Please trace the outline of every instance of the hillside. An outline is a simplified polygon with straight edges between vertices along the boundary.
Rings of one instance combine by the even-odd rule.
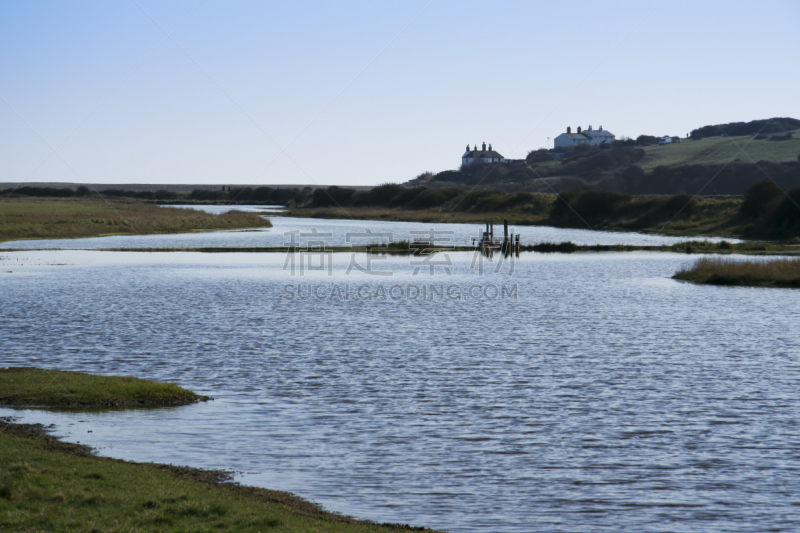
[[[728,164],[732,157],[745,163],[762,161],[783,162],[796,161],[800,152],[800,130],[795,130],[791,139],[779,141],[769,140],[769,136],[757,140],[752,136],[724,137],[708,137],[697,140],[689,140],[678,143],[645,147],[646,157],[637,164],[644,170],[649,172],[659,166],[702,165]],[[737,154],[741,148],[745,153]]]

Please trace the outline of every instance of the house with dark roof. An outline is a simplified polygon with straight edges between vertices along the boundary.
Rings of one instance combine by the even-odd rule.
[[[486,143],[484,142],[481,150],[478,150],[477,145],[471,150],[468,144],[466,147],[466,151],[462,156],[462,165],[468,165],[474,163],[491,163],[506,162],[506,159],[500,154],[492,149],[491,143],[488,147],[488,151]]]
[[[562,148],[575,147],[581,145],[598,146],[604,144],[611,144],[615,139],[615,135],[605,130],[600,126],[598,130],[593,130],[591,125],[584,132],[579,125],[577,129],[577,133],[573,134],[571,131],[571,127],[567,127],[567,132],[561,134],[554,139],[554,148]]]

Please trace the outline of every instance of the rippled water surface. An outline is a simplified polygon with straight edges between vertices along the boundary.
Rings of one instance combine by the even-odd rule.
[[[450,253],[449,277],[442,266],[415,274],[411,257],[378,259],[376,268],[395,274],[387,278],[349,269],[351,254],[333,254],[331,276],[324,270],[292,276],[283,254],[223,254],[0,250],[2,365],[30,365],[173,381],[217,400],[179,408],[91,413],[23,412],[22,419],[56,424],[59,433],[115,457],[235,470],[243,483],[289,490],[347,515],[460,531],[787,531],[800,529],[800,436],[799,291],[695,286],[668,279],[691,256],[657,253],[544,255],[530,252],[494,271],[497,262],[482,264],[470,253]],[[335,284],[350,298],[330,297]],[[332,222],[335,231],[350,222]]]

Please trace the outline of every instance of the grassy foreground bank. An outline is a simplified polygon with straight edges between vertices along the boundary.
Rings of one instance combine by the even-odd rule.
[[[54,407],[89,407],[179,405],[211,399],[197,394],[173,384],[155,382],[133,377],[91,375],[77,372],[20,367],[0,368],[0,405]]]
[[[702,284],[780,287],[800,288],[800,259],[792,258],[784,258],[768,260],[737,260],[721,257],[703,257],[694,262],[691,266],[685,268],[676,273],[673,278]]]
[[[39,425],[16,424],[7,419],[0,419],[0,530],[26,532],[52,531],[109,532],[136,531],[181,532],[227,531],[240,532],[310,532],[355,533],[404,531],[416,528],[395,524],[380,525],[327,512],[315,505],[289,493],[232,484],[229,473],[155,464],[142,464],[94,456],[90,448],[77,444],[65,443],[50,435]],[[91,407],[113,405],[167,405],[208,399],[176,386],[127,377],[105,376],[29,368],[0,368],[0,403],[54,407],[76,406]]]
[[[270,227],[272,223],[256,214],[234,211],[219,215],[215,215],[195,210],[175,208],[165,208],[135,200],[112,200],[65,198],[10,198],[0,200],[0,241],[27,239],[44,239],[90,237],[112,234],[149,234],[259,227]]]
[[[227,479],[225,473],[153,464],[140,464],[93,456],[88,447],[61,442],[45,433],[41,427],[11,423],[0,419],[0,530],[12,532],[66,531],[87,532],[120,532],[124,531],[195,532],[227,531],[238,532],[326,532],[356,533],[404,531],[411,528],[399,525],[379,525],[325,512],[317,506],[288,493],[224,483]]]

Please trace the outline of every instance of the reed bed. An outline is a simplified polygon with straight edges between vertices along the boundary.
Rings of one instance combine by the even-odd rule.
[[[743,260],[739,260],[728,257],[702,257],[689,266],[683,268],[676,273],[673,278],[705,284],[720,285],[777,286],[780,287],[800,287],[800,258],[762,258]]]

